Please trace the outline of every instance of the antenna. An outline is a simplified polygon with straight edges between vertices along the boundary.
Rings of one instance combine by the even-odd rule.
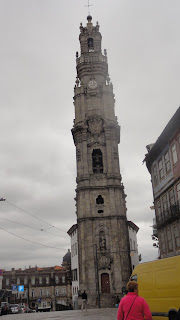
[[[87,7],[88,7],[88,13],[90,16],[90,6],[94,6],[91,4],[89,4],[89,0],[88,1],[88,5],[84,5]]]

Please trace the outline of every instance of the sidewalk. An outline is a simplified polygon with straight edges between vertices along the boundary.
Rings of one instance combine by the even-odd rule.
[[[118,308],[107,308],[105,309],[90,309],[86,311],[77,310],[65,311],[46,312],[42,312],[25,314],[12,314],[6,315],[1,317],[1,320],[44,320],[48,319],[53,320],[75,320],[73,319],[82,320],[116,320],[117,312]]]

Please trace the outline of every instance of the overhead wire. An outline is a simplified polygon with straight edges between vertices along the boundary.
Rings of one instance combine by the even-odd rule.
[[[67,232],[55,226],[40,218],[25,210],[13,204],[6,200],[7,203],[16,208],[28,214],[37,219],[49,225],[51,229],[52,228],[55,228],[66,233]],[[39,243],[25,238],[15,234],[1,227],[0,228],[1,229],[6,232],[14,236],[24,240],[35,244],[38,245],[50,248],[59,249],[67,250],[65,248],[57,247],[50,246],[42,244]],[[56,235],[63,238],[67,239],[68,238],[52,233],[46,230],[50,228],[44,229],[43,228],[39,229],[34,227],[28,226],[22,223],[16,222],[8,219],[2,218],[0,218],[0,219],[12,222],[17,224],[22,225],[26,227],[31,228],[36,230],[41,231],[54,235]],[[143,249],[144,248],[137,246],[141,249]],[[148,235],[143,232],[145,236],[146,235],[147,236]],[[145,256],[148,258],[149,258],[148,256],[144,255]],[[141,231],[142,233],[142,230]]]
[[[41,231],[54,235],[67,239],[69,237],[64,237],[60,235],[52,233],[46,230],[54,227],[55,228],[61,231],[66,233],[67,235],[67,232],[59,228],[36,216],[26,210],[23,209],[6,200],[5,200],[8,204],[16,208],[16,209],[20,210],[33,217],[34,218],[38,219],[38,220],[43,222],[49,225],[50,227],[45,229],[43,228],[39,229],[34,227],[28,226],[22,223],[16,222],[8,219],[2,218],[0,218],[1,219],[8,221],[31,228],[36,230]],[[35,241],[27,239],[12,232],[8,231],[8,230],[1,227],[0,228],[0,229],[18,238],[35,244],[41,246],[48,248],[59,250],[59,249],[66,250],[67,250],[66,248],[51,246],[39,243]]]
[[[14,233],[7,230],[1,227],[0,228],[0,229],[14,236],[24,240],[35,244],[38,245],[50,248],[57,249],[67,250],[66,248],[58,247],[50,246],[42,244],[39,243],[25,238],[15,234]]]
[[[42,222],[46,223],[47,224],[52,228],[55,228],[65,233],[68,233],[62,229],[59,228],[40,218],[34,215],[26,210],[23,209],[17,206],[6,200],[4,201],[6,202],[10,205],[20,210],[33,217],[41,221]]]
[[[15,223],[16,224],[18,224],[26,227],[29,228],[40,231],[48,233],[56,236],[61,237],[65,239],[68,239],[68,236],[66,237],[59,235],[55,233],[50,233],[52,232],[47,231],[47,229],[37,228],[30,226],[27,225],[22,223],[18,222],[8,219],[0,217],[1,220],[3,220]]]

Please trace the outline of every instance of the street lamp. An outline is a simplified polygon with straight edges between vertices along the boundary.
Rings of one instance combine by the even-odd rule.
[[[92,247],[95,247],[95,261],[96,269],[96,273],[97,283],[96,281],[97,288],[98,302],[98,306],[100,309],[100,300],[99,285],[99,276],[98,263],[97,248],[97,244],[93,244],[95,245],[92,245]]]

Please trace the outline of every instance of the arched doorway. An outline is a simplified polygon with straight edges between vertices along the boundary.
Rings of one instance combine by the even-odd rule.
[[[110,293],[110,289],[109,274],[107,273],[102,273],[101,276],[101,292],[104,293]]]

